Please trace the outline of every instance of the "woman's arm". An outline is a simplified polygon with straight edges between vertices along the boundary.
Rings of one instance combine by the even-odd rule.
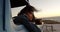
[[[26,19],[20,19],[23,21],[21,22],[27,29],[28,30],[30,31],[28,32],[41,32],[40,29],[37,29],[39,28],[34,25],[35,24],[30,23],[30,21]]]

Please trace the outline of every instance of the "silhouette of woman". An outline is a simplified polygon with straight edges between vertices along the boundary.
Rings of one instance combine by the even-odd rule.
[[[41,32],[41,30],[34,24],[30,22],[32,21],[33,23],[35,18],[34,15],[34,11],[38,11],[33,7],[34,6],[28,5],[22,9],[18,14],[16,18],[13,20],[16,25],[25,25],[23,26],[27,29],[24,29],[28,31],[26,32]]]

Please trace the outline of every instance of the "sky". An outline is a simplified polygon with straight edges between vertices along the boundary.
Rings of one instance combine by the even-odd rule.
[[[60,0],[29,0],[30,5],[34,6],[38,11],[39,12],[34,12],[35,17],[39,18],[50,17],[60,16]],[[24,8],[24,5],[23,7],[11,8],[12,13],[12,17],[17,15],[17,14],[20,10]]]

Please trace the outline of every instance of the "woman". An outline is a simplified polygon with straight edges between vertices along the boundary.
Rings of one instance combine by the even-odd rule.
[[[17,25],[22,25],[20,24],[25,25],[23,26],[27,29],[24,29],[28,32],[42,32],[40,30],[35,24],[31,23],[31,21],[34,22],[34,11],[37,11],[35,8],[29,5],[27,6],[26,7],[22,9],[20,13],[18,13],[18,16],[14,19],[14,23]]]

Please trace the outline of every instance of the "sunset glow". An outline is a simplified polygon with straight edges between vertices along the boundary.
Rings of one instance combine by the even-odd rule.
[[[30,2],[28,2],[38,10],[40,11],[34,13],[37,18],[41,18],[48,17],[60,16],[60,0],[37,0],[39,1],[35,0],[30,0]],[[10,9],[12,10],[12,17],[16,15],[17,15],[17,13],[23,8],[21,7],[17,7],[19,8],[14,8]]]

